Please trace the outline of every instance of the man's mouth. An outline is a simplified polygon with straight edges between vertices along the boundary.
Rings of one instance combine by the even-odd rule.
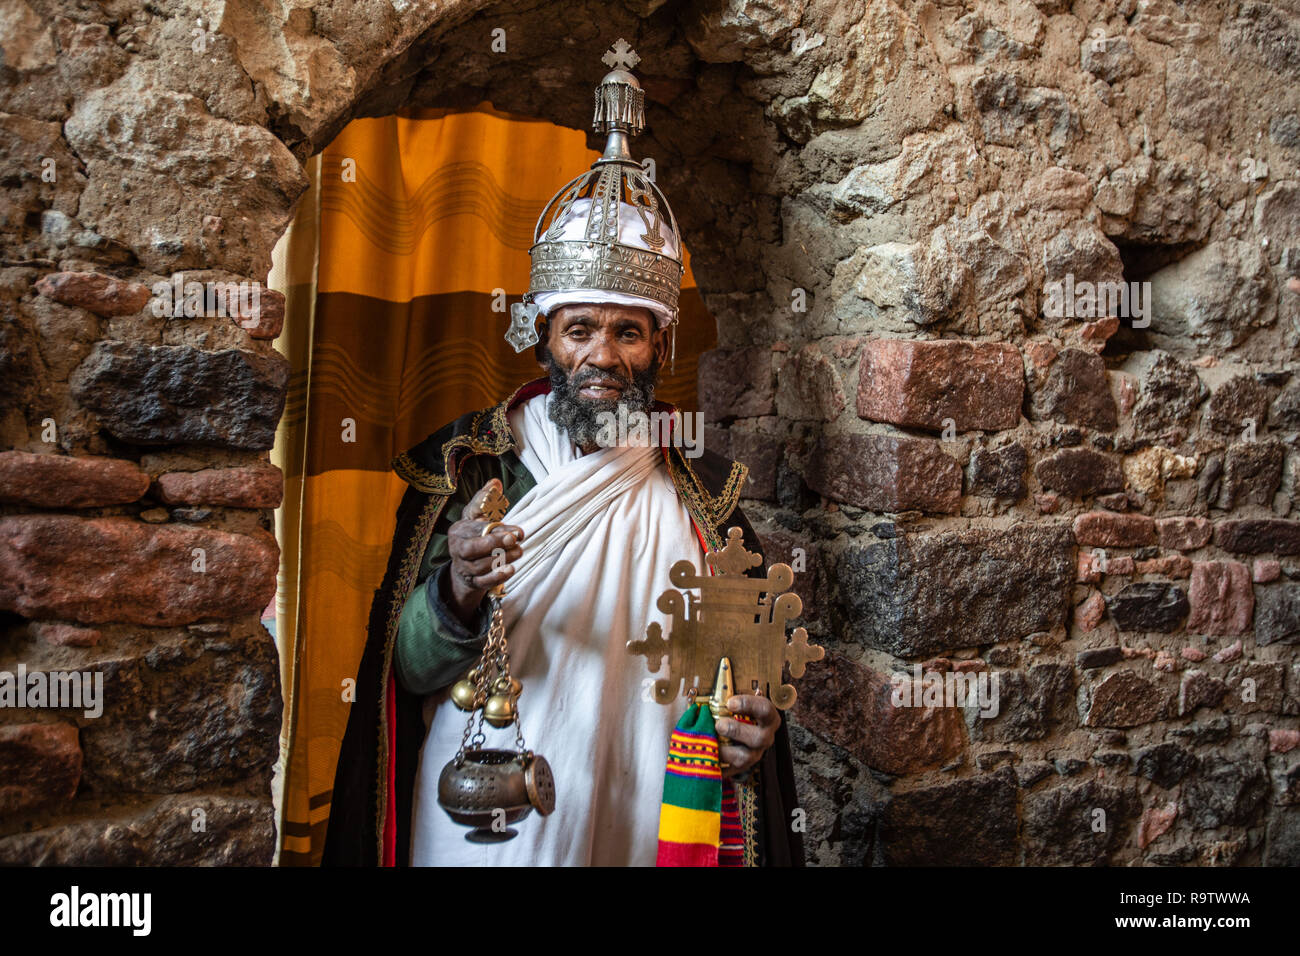
[[[595,380],[583,385],[579,390],[579,394],[587,398],[602,401],[616,399],[622,392],[622,387],[616,383],[606,380]]]

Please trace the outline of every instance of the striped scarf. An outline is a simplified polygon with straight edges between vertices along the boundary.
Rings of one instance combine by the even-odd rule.
[[[736,791],[730,779],[723,779],[719,759],[719,745],[712,714],[707,704],[691,704],[678,722],[670,740],[660,818],[657,866],[743,866],[743,842]]]

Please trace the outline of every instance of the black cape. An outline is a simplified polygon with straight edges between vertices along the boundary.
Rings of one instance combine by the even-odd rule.
[[[398,508],[393,545],[382,584],[374,593],[365,645],[335,777],[322,864],[337,866],[408,865],[415,781],[425,730],[422,710],[424,698],[404,691],[394,677],[394,642],[401,611],[412,590],[429,537],[447,499],[455,492],[462,464],[472,455],[499,456],[514,447],[505,412],[526,399],[550,390],[545,378],[527,383],[499,405],[463,415],[393,461],[393,468],[409,485]],[[745,549],[761,555],[761,542],[737,505],[748,468],[707,448],[698,458],[688,459],[676,445],[664,450],[670,475],[700,534],[712,550],[724,545],[729,527],[741,527]],[[758,860],[762,866],[803,866],[802,836],[792,829],[792,813],[797,804],[788,732],[783,718],[774,743],[759,764]],[[746,573],[765,576],[766,561]],[[656,410],[671,410],[672,406],[660,402]]]

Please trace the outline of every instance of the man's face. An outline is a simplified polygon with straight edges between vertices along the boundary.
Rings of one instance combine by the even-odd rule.
[[[653,314],[649,309],[609,304],[577,304],[556,308],[545,323],[545,345],[539,357],[551,378],[553,397],[550,418],[568,431],[574,443],[590,451],[601,426],[596,416],[601,412],[617,411],[621,403],[627,412],[652,410],[654,399],[654,388],[666,348],[666,336],[657,329]]]

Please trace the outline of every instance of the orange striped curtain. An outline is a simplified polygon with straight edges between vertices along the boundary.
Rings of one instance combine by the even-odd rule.
[[[485,104],[472,111],[410,110],[386,118],[354,120],[309,167],[311,186],[276,254],[271,284],[287,295],[286,329],[277,344],[293,364],[290,393],[273,458],[285,470],[286,496],[276,521],[283,554],[275,628],[280,651],[285,713],[277,788],[283,866],[319,863],[329,812],[334,770],[349,711],[348,692],[361,656],[370,603],[384,572],[403,484],[389,470],[390,459],[462,413],[497,403],[521,383],[541,373],[529,350],[519,355],[504,341],[509,305],[527,289],[532,230],[544,205],[563,184],[597,159],[583,132],[500,112]],[[696,357],[715,343],[715,325],[704,309],[687,262],[675,375],[664,378],[658,396],[694,409]]]

